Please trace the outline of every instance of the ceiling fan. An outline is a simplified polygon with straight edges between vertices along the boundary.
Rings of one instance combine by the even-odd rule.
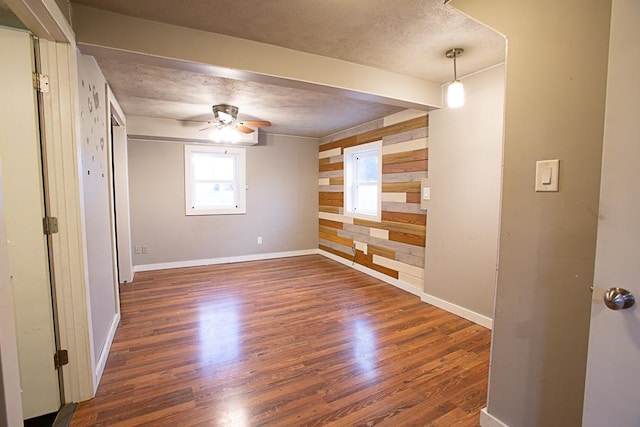
[[[242,133],[248,134],[254,132],[255,130],[249,127],[267,127],[272,125],[269,121],[250,121],[252,120],[237,121],[237,115],[239,110],[237,106],[222,104],[212,106],[214,116],[214,120],[208,123],[210,125],[199,130],[202,131],[213,128],[221,129],[234,129]]]

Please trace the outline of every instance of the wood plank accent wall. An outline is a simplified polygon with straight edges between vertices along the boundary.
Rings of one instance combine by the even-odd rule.
[[[420,210],[420,180],[428,175],[428,115],[388,126],[384,126],[381,119],[321,140],[319,147],[319,215],[318,233],[320,249],[367,267],[422,290],[424,277],[424,263],[427,220],[426,211]],[[343,154],[345,148],[376,141],[383,140],[382,175],[382,214],[380,222],[355,219],[344,215],[344,163]]]

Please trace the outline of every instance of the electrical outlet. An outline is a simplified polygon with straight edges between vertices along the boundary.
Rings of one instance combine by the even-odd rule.
[[[143,251],[142,250],[140,245],[136,245],[135,244],[134,249],[135,254],[139,254]]]
[[[142,245],[142,253],[145,254],[149,254],[149,247],[146,245]]]
[[[258,236],[257,239],[257,244],[260,245],[263,243],[263,239],[262,236]]]

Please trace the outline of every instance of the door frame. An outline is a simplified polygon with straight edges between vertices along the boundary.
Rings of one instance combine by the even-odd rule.
[[[49,183],[47,161],[47,147],[45,135],[44,118],[44,107],[45,97],[42,91],[36,90],[37,118],[37,123],[41,161],[43,208],[45,218],[52,217],[51,210],[51,200],[49,196]],[[63,350],[60,338],[60,327],[58,309],[59,305],[58,300],[58,294],[56,290],[55,269],[54,263],[55,255],[53,248],[53,240],[54,234],[45,234],[49,276],[49,283],[51,291],[52,313],[52,321],[55,350],[57,352]],[[35,71],[38,74],[42,74],[41,63],[41,54],[38,38],[32,37],[33,49],[34,49]],[[64,406],[66,402],[64,388],[64,378],[63,369],[58,366],[57,371],[60,407]]]
[[[41,72],[49,76],[50,92],[43,97],[43,126],[42,137],[46,147],[46,172],[49,181],[50,215],[58,218],[59,232],[51,237],[51,246],[54,254],[53,263],[54,279],[58,285],[55,290],[60,327],[60,347],[69,351],[70,363],[62,368],[64,384],[65,402],[76,402],[93,397],[97,386],[93,378],[91,327],[91,315],[89,304],[87,262],[83,206],[79,139],[76,121],[78,101],[77,76],[77,53],[74,45],[41,39],[39,44],[41,59]]]
[[[116,276],[119,284],[132,282],[135,274],[133,269],[130,221],[128,177],[128,161],[126,129],[126,118],[111,89],[107,87],[108,120],[112,121],[108,129],[108,138],[110,142],[110,167],[112,195],[111,196],[113,203],[111,207],[113,216],[114,240],[115,255],[114,264],[117,268]],[[125,140],[116,142],[113,133],[114,121],[125,130]]]
[[[79,100],[77,82],[77,50],[74,32],[54,0],[5,0],[6,4],[40,41],[41,73],[49,75],[50,91],[43,101],[43,126],[42,137],[47,143],[46,159],[51,207],[50,214],[58,218],[59,231],[52,240],[54,278],[57,284],[56,297],[60,328],[60,346],[69,351],[70,363],[62,368],[64,381],[64,402],[77,402],[94,397],[97,385],[94,381],[92,359],[91,322],[89,305],[86,245],[84,226],[79,138],[78,113]],[[20,397],[20,387],[5,388],[5,403],[13,402],[16,396]],[[7,405],[8,416],[16,412],[15,405]],[[3,365],[3,376],[8,372]]]

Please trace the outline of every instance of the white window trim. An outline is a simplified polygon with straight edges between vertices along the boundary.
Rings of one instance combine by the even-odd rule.
[[[344,181],[343,185],[344,203],[344,215],[350,217],[364,220],[381,222],[381,205],[382,183],[382,140],[372,142],[351,147],[344,148],[344,155],[343,159],[344,165]],[[371,151],[375,151],[378,157],[377,212],[375,215],[358,212],[354,211],[353,205],[354,203],[354,193],[353,186],[355,185],[354,178],[354,164],[353,160],[356,154]]]
[[[237,147],[211,146],[199,145],[184,145],[185,175],[185,211],[186,215],[218,215],[241,214],[246,214],[246,152],[245,148]],[[237,205],[235,208],[216,209],[198,208],[193,206],[192,201],[192,192],[194,182],[191,164],[192,153],[206,153],[229,154],[235,155],[237,160],[236,169]]]

